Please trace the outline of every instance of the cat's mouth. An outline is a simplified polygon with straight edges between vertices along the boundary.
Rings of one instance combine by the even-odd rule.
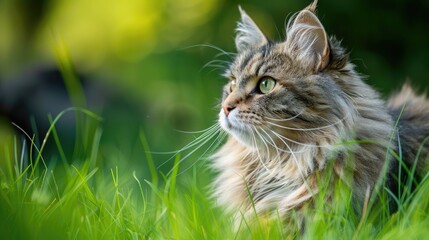
[[[249,123],[244,122],[240,119],[239,114],[237,110],[232,110],[227,117],[224,111],[220,111],[219,116],[219,121],[222,128],[227,132],[233,136],[233,137],[244,145],[250,148],[255,148],[258,144],[258,138],[254,134],[252,130],[253,125]]]

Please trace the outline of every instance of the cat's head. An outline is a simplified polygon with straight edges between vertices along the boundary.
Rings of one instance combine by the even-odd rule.
[[[286,149],[281,145],[298,146],[313,143],[334,141],[350,123],[353,106],[345,90],[347,84],[343,76],[350,76],[354,74],[353,68],[343,50],[335,39],[329,39],[323,26],[315,14],[316,1],[308,7],[294,15],[286,26],[286,40],[278,42],[274,42],[267,38],[250,17],[240,7],[241,19],[238,23],[235,41],[237,49],[236,57],[224,75],[230,80],[224,87],[219,120],[222,127],[236,139],[248,147],[270,147],[274,145]]]

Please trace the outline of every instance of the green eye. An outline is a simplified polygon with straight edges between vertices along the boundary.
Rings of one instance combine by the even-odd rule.
[[[275,87],[276,83],[276,81],[270,77],[263,77],[259,82],[259,89],[261,93],[266,94],[270,92]]]

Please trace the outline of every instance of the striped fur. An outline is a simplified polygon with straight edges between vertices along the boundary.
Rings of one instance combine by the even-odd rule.
[[[352,181],[348,182],[352,187],[356,204],[362,204],[368,191],[373,190],[380,177],[384,165],[389,164],[391,170],[395,168],[391,156],[386,154],[388,147],[397,151],[400,144],[411,165],[419,144],[429,133],[429,104],[425,98],[416,96],[408,86],[403,91],[389,100],[389,104],[382,100],[377,92],[363,81],[338,41],[332,37],[328,39],[324,29],[314,13],[316,4],[314,3],[294,16],[287,26],[287,36],[285,41],[275,43],[266,38],[246,13],[241,10],[242,18],[238,25],[236,41],[238,52],[235,60],[224,75],[231,80],[224,88],[222,106],[226,109],[232,109],[227,115],[224,109],[220,110],[219,119],[222,128],[231,135],[224,146],[213,156],[214,167],[220,172],[214,184],[215,195],[220,203],[232,211],[239,211],[245,215],[251,215],[255,209],[258,214],[277,214],[277,210],[283,218],[287,219],[291,210],[299,211],[303,205],[309,204],[318,190],[317,176],[328,171],[327,166],[333,166],[337,178],[346,180],[347,173],[352,173]],[[254,90],[263,76],[268,76],[276,80],[276,86],[269,94],[261,94]],[[397,144],[397,140],[390,141],[399,110],[405,102],[409,103],[399,125],[399,136],[408,143]],[[357,139],[362,144],[343,144]],[[418,129],[422,129],[417,138],[411,137]],[[425,165],[422,160],[418,168],[423,169]]]

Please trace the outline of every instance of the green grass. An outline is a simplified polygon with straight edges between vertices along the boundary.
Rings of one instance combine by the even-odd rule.
[[[196,166],[179,176],[181,164],[176,164],[171,174],[167,176],[156,170],[156,157],[149,154],[149,143],[141,133],[141,146],[147,153],[142,168],[148,168],[147,174],[136,174],[140,170],[126,165],[127,159],[120,159],[115,155],[102,155],[103,149],[99,144],[101,136],[100,130],[90,131],[95,135],[87,136],[92,142],[84,141],[92,147],[81,147],[83,160],[72,162],[60,158],[71,158],[62,153],[61,139],[56,135],[55,124],[66,111],[51,121],[52,125],[44,143],[50,140],[57,144],[58,151],[49,159],[43,158],[43,143],[40,148],[33,145],[29,148],[15,140],[5,149],[0,170],[0,229],[3,239],[250,239],[292,239],[297,236],[309,239],[422,239],[429,236],[429,181],[425,180],[413,191],[408,191],[408,186],[403,186],[401,198],[396,199],[400,205],[399,211],[392,215],[388,215],[388,207],[384,196],[380,195],[378,204],[368,207],[362,218],[353,211],[351,190],[342,182],[335,182],[335,189],[329,188],[329,184],[323,185],[321,193],[315,197],[315,207],[307,210],[308,219],[304,233],[299,233],[293,225],[286,227],[279,219],[269,220],[259,215],[254,222],[244,218],[236,231],[233,222],[233,216],[216,205],[210,194],[210,185],[213,175],[207,166]],[[83,115],[83,124],[90,119],[99,120],[95,115],[85,110],[69,109]],[[325,195],[334,192],[331,204],[326,204]],[[33,163],[24,168],[25,157],[31,159]],[[329,183],[331,179],[325,179],[321,182]],[[77,136],[88,135],[85,131]],[[173,160],[178,163],[180,155]]]

